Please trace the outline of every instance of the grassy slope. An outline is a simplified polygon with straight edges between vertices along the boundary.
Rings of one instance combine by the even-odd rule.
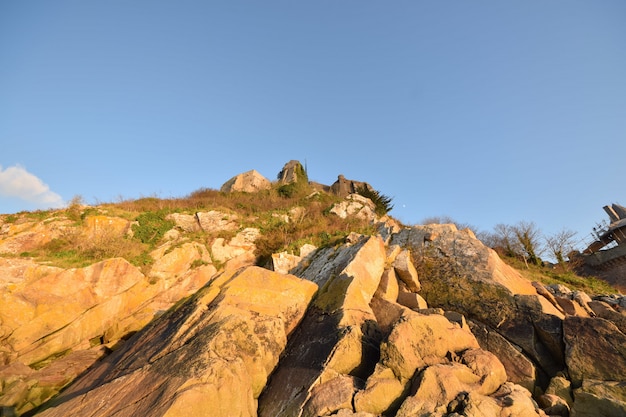
[[[257,242],[259,262],[264,263],[272,253],[285,250],[295,253],[302,244],[311,243],[319,247],[336,244],[352,231],[370,234],[375,230],[365,222],[353,219],[344,221],[333,215],[329,215],[328,211],[340,198],[323,193],[312,194],[312,189],[304,186],[286,193],[277,184],[271,190],[254,193],[222,193],[215,190],[201,189],[183,198],[160,199],[151,197],[105,204],[94,207],[82,207],[77,200],[65,210],[29,212],[0,216],[4,223],[18,223],[24,221],[49,221],[53,218],[73,221],[74,230],[70,227],[64,235],[41,247],[19,255],[34,258],[40,262],[66,268],[83,266],[112,257],[123,257],[139,267],[149,268],[152,261],[148,253],[159,243],[163,232],[172,226],[164,221],[165,214],[176,212],[192,214],[198,211],[216,210],[236,214],[240,219],[242,227],[258,227],[264,236]],[[581,277],[572,272],[531,265],[526,266],[523,261],[513,258],[503,257],[504,261],[518,270],[527,279],[548,284],[562,284],[573,290],[582,290],[591,295],[619,292],[604,281],[590,277]],[[87,215],[103,214],[141,222],[134,226],[135,238],[104,236],[94,242],[86,242],[78,231]],[[185,234],[186,238],[208,245],[215,237],[226,237],[203,233]],[[295,207],[301,207],[304,211],[287,222],[277,216],[287,214]],[[148,236],[156,236],[151,240],[137,238],[146,235],[145,228],[151,228]]]

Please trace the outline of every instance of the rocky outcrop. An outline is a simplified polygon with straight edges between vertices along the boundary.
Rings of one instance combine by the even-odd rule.
[[[336,204],[331,208],[330,213],[334,214],[343,219],[350,217],[366,220],[374,223],[378,218],[375,212],[375,205],[371,200],[358,194],[350,194],[341,202]]]
[[[291,160],[284,165],[283,169],[279,172],[277,177],[280,184],[285,184],[296,183],[300,181],[308,181],[305,170],[301,163],[296,160]]]
[[[255,170],[251,170],[237,175],[230,179],[221,186],[220,191],[225,192],[257,192],[263,190],[271,189],[271,182]]]
[[[317,288],[313,282],[251,266],[240,271],[220,275],[182,304],[157,319],[106,360],[94,367],[69,389],[59,396],[38,415],[47,416],[89,415],[94,417],[151,415],[156,416],[185,416],[206,414],[210,410],[211,416],[256,416],[256,401],[277,363],[290,333],[296,328]]]
[[[531,283],[507,265],[469,231],[446,225],[402,227],[388,218],[371,220],[378,233],[370,237],[353,233],[334,246],[301,245],[299,256],[282,253],[272,256],[274,272],[255,266],[255,243],[263,232],[237,216],[216,210],[193,214],[175,213],[167,217],[176,224],[159,246],[151,250],[152,265],[142,270],[119,257],[78,269],[60,269],[16,257],[0,258],[0,408],[0,415],[12,412],[46,416],[191,416],[198,415],[229,416],[489,416],[623,416],[626,395],[622,376],[626,373],[623,297],[592,297],[562,287]],[[93,237],[106,233],[126,234],[128,223],[109,223],[109,217],[93,217],[80,232]],[[296,207],[282,221],[297,224],[305,214]]]

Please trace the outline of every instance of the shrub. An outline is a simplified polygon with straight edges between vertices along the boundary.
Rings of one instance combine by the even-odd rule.
[[[162,211],[156,212],[146,212],[139,215],[135,220],[139,223],[132,226],[134,237],[143,243],[151,245],[155,245],[163,236],[166,232],[173,228],[175,224],[173,221],[167,220],[165,218],[166,213]]]
[[[374,203],[375,207],[375,211],[378,216],[383,216],[393,209],[393,205],[391,204],[392,198],[382,194],[375,190],[369,188],[365,186],[362,186],[357,188],[356,192],[360,195],[369,199]]]

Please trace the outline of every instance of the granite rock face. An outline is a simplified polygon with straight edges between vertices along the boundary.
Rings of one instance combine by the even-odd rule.
[[[17,415],[66,416],[337,416],[542,416],[546,415],[623,416],[626,401],[624,316],[617,298],[592,299],[584,294],[528,281],[467,231],[448,225],[402,227],[390,220],[372,219],[378,232],[371,235],[349,234],[343,243],[319,248],[302,246],[299,257],[274,256],[275,272],[255,266],[255,242],[263,232],[240,222],[236,215],[214,214],[169,216],[175,225],[166,241],[152,251],[153,264],[144,271],[117,257],[82,268],[60,269],[17,257],[0,257],[0,407]],[[113,233],[126,233],[127,225],[102,217],[87,223],[97,238],[110,223]],[[11,244],[21,241],[17,229],[0,225]],[[61,220],[47,223],[57,230],[68,225]],[[184,237],[204,233],[197,242]],[[23,233],[33,233],[31,224]]]

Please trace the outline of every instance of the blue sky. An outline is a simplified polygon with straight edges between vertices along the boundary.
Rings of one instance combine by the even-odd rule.
[[[426,1],[143,1],[14,1],[0,2],[0,213],[60,206],[79,194],[88,204],[142,196],[181,197],[203,187],[218,188],[235,174],[254,169],[273,180],[284,164],[293,158],[306,163],[311,180],[331,185],[339,174],[368,183],[394,200],[393,216],[414,225],[431,216],[447,216],[489,232],[498,223],[534,222],[547,235],[568,227],[586,239],[595,223],[607,218],[601,206],[626,202],[623,171],[626,142],[626,7],[624,0]]]

